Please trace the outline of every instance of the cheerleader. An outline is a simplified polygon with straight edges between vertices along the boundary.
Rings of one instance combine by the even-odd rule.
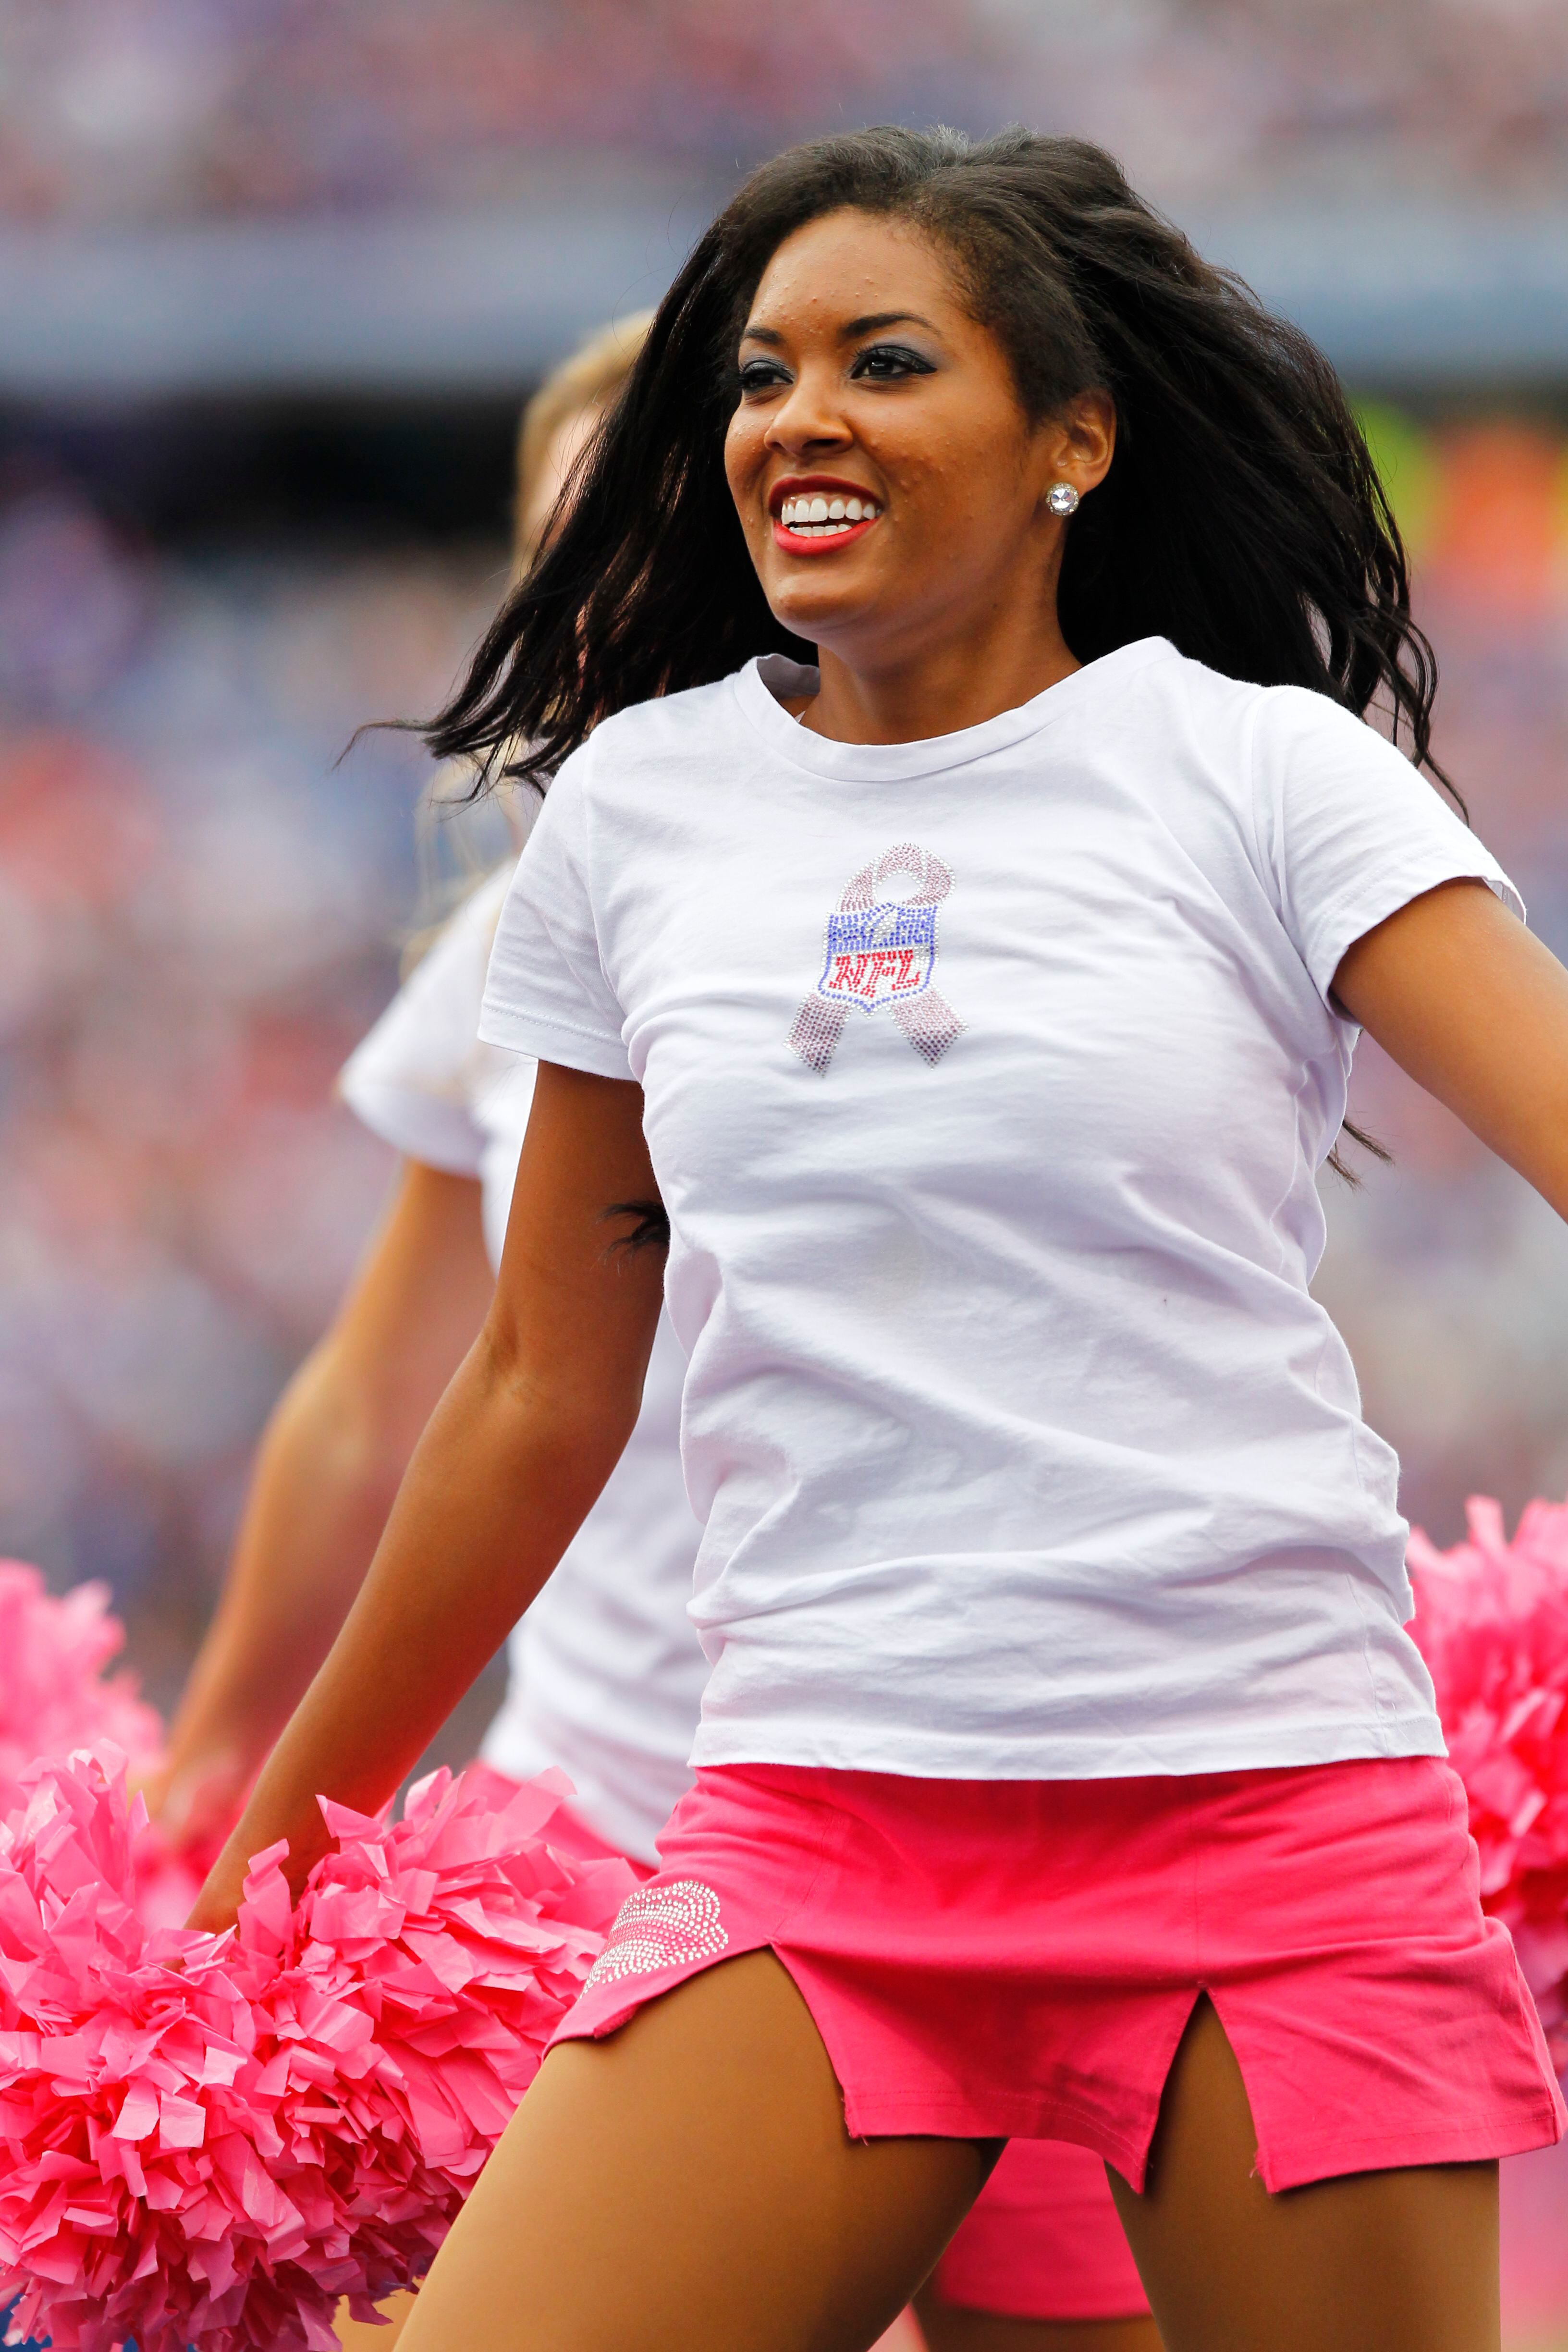
[[[171,1728],[167,1766],[148,1795],[167,1829],[192,1844],[225,1829],[349,1610],[419,1430],[485,1318],[534,1087],[533,1059],[478,1043],[486,966],[515,860],[510,860],[466,898],[343,1070],[339,1089],[359,1118],[402,1154],[394,1200],[332,1325],[282,1397],[264,1436],[225,1592]],[[627,1448],[548,1585],[509,1636],[507,1695],[482,1743],[484,1762],[510,1781],[563,1767],[576,1793],[552,1822],[551,1837],[588,1856],[617,1852],[646,1874],[657,1866],[657,1834],[686,1787],[706,1664],[687,1616],[699,1531],[681,1479],[678,1434],[685,1357],[661,1318]],[[987,2344],[1026,2352],[1149,2352],[1158,2342],[1100,2162],[1081,2147],[1017,2140],[950,2247],[922,2305],[932,2352]],[[641,347],[649,320],[639,315],[605,328],[548,380],[526,409],[518,446],[516,577],[532,562],[564,487]],[[343,2341],[385,2350],[394,2338],[342,2318]]]
[[[1314,1176],[1334,1144],[1361,1024],[1562,1208],[1568,1199],[1568,980],[1523,929],[1501,868],[1364,714],[1374,707],[1426,761],[1434,681],[1391,518],[1332,371],[1131,193],[1110,157],[1077,141],[878,131],[796,148],[756,173],[700,242],[667,298],[555,541],[500,614],[431,745],[554,780],[499,923],[483,1034],[540,1062],[494,1303],[416,1450],[364,1585],[202,1895],[198,1925],[232,1918],[247,1854],[282,1836],[298,1882],[326,1843],[315,1795],[379,1805],[552,1570],[632,1433],[663,1298],[687,1357],[681,1449],[702,1528],[692,1611],[710,1665],[690,1790],[418,2298],[407,2352],[865,2347],[930,2273],[1009,2137],[1068,2138],[1100,2157],[1171,2352],[1484,2352],[1497,2344],[1496,2159],[1559,2137],[1563,2108],[1506,1932],[1480,1914],[1463,1801],[1411,1642],[1394,1457],[1363,1424],[1348,1356],[1309,1287],[1323,1240]]]
[[[331,1327],[286,1389],[264,1433],[223,1596],[171,1726],[166,1769],[147,1794],[167,1832],[191,1845],[227,1828],[277,1734],[327,1652],[359,1587],[416,1436],[485,1319],[532,1085],[532,1063],[477,1042],[485,969],[513,859],[466,899],[343,1070],[340,1091],[359,1118],[402,1155],[392,1201]],[[690,1778],[686,1763],[705,1669],[685,1613],[697,1535],[676,1452],[683,1358],[667,1326],[660,1326],[637,1429],[622,1465],[572,1549],[563,1574],[510,1640],[508,1694],[483,1746],[486,1761],[514,1779],[563,1765],[578,1789],[569,1833],[595,1851],[619,1850],[649,1866],[657,1832]],[[549,379],[526,409],[519,439],[515,574],[525,572],[578,457],[625,380],[649,323],[640,315],[606,327]],[[609,1734],[605,1689],[625,1688],[619,1742]]]

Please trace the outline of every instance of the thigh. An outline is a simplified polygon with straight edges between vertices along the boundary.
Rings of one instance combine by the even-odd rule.
[[[1257,2141],[1240,2072],[1214,2008],[1200,1999],[1167,2082],[1143,2196],[1112,2176],[1112,2191],[1168,2352],[1497,2352],[1500,2342],[1497,2167],[1489,2162],[1365,2173],[1269,2195],[1252,2172]]]
[[[837,2084],[808,2011],[787,1972],[770,1952],[756,1952],[702,1972],[650,2004],[605,2041],[565,2042],[550,2054],[467,2202],[416,2302],[400,2352],[865,2352],[926,2275],[983,2182],[990,2155],[971,2140],[849,2140]]]

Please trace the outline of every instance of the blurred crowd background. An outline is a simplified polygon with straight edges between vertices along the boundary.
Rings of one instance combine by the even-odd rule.
[[[6,14],[0,201],[12,219],[112,222],[321,212],[342,206],[489,201],[525,190],[541,159],[620,156],[689,162],[723,180],[742,163],[835,121],[907,116],[994,122],[1000,111],[1069,127],[1111,144],[1166,194],[1325,190],[1453,194],[1458,186],[1561,194],[1568,25],[1554,0],[14,0]]]
[[[790,138],[868,119],[946,120],[980,132],[1014,118],[1106,141],[1145,190],[1326,344],[1358,397],[1415,561],[1418,610],[1443,664],[1438,751],[1552,947],[1568,956],[1568,10],[1553,0],[0,0],[0,1550],[111,1582],[151,1694],[167,1704],[212,1603],[256,1432],[285,1374],[321,1328],[387,1187],[388,1160],[333,1099],[334,1070],[395,986],[399,951],[439,882],[487,850],[482,819],[415,832],[424,765],[409,737],[356,728],[435,706],[502,587],[512,423],[531,382],[598,319],[655,299],[690,236],[747,164]],[[1396,1155],[1353,1190],[1327,1181],[1333,1243],[1320,1286],[1353,1346],[1372,1420],[1402,1451],[1407,1513],[1441,1542],[1458,1534],[1465,1496],[1568,1492],[1568,1235],[1523,1187],[1364,1048],[1357,1114]],[[1513,2198],[1511,2342],[1552,2342],[1553,2299],[1568,2315],[1558,2174]]]

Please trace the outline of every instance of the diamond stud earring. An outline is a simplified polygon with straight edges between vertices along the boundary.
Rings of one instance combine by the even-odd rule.
[[[1052,485],[1047,494],[1047,503],[1051,511],[1058,517],[1065,518],[1073,514],[1080,503],[1080,496],[1076,488],[1067,481],[1058,481]]]

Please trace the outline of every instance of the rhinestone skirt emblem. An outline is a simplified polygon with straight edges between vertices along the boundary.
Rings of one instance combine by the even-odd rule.
[[[603,1950],[586,1979],[584,1990],[634,1974],[647,1973],[717,1956],[728,1948],[730,1938],[720,1922],[720,1904],[714,1891],[700,1882],[686,1880],[637,1889],[623,1903]]]

